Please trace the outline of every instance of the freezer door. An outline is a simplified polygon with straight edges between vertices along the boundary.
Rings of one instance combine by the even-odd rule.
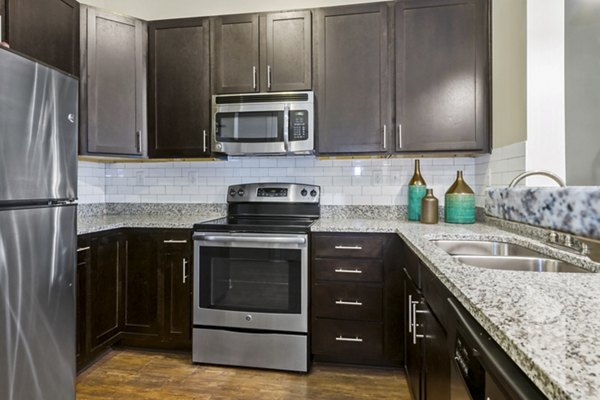
[[[51,199],[75,199],[77,187],[77,129],[78,107],[78,81],[74,78],[3,49],[0,49],[0,204]]]
[[[76,270],[76,206],[69,206],[11,210],[0,210],[0,400],[32,400],[43,399],[75,400],[75,295],[74,285]]]

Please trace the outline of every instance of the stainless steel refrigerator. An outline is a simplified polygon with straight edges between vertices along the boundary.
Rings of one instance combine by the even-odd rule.
[[[77,124],[78,102],[78,83],[76,79],[23,57],[0,47],[0,400],[69,400],[75,398],[75,304],[76,240]]]

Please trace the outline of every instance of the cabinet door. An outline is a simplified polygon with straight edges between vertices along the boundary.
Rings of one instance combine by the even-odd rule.
[[[155,21],[149,24],[149,89],[148,93],[149,135],[149,157],[204,157],[210,155],[209,146],[210,118],[209,112],[210,102],[209,71],[209,20],[205,18],[192,18],[194,19]]]
[[[411,0],[396,3],[396,150],[404,152],[427,151],[489,151],[489,98],[488,13],[486,0]]]
[[[79,3],[75,0],[6,0],[6,10],[8,14],[2,21],[7,28],[7,36],[3,39],[9,42],[13,49],[66,72],[78,76],[79,72]],[[0,13],[4,17],[5,13],[0,8]]]
[[[166,233],[163,239],[163,248],[161,256],[161,264],[164,276],[164,305],[163,340],[173,344],[178,344],[185,348],[191,346],[192,324],[191,326],[192,305],[192,262],[191,231]]]
[[[295,12],[273,13],[267,15],[264,29],[266,37],[266,61],[261,64],[261,73],[266,75],[266,91],[279,91],[310,90],[312,85],[312,22],[310,10]]]
[[[259,19],[257,14],[216,16],[211,23],[211,34],[212,62],[211,71],[213,78],[214,94],[256,92],[259,87],[258,73],[259,63]]]
[[[125,262],[123,277],[123,332],[159,335],[158,310],[158,242],[156,234],[133,231],[127,236],[125,248]]]
[[[87,143],[87,153],[94,153],[141,156],[144,152],[145,122],[145,90],[146,84],[145,61],[145,27],[142,21],[86,7],[87,17],[85,67],[87,78],[82,96],[83,101],[82,114],[86,121],[86,134],[81,143]]]
[[[90,279],[92,283],[90,287],[90,329],[92,350],[99,348],[116,336],[120,331],[121,324],[119,318],[120,297],[119,278],[121,265],[120,260],[121,243],[120,235],[107,235],[92,240],[92,258],[90,274]]]
[[[423,399],[422,390],[422,381],[423,351],[422,340],[417,336],[422,334],[423,328],[420,323],[415,323],[415,314],[413,309],[416,304],[417,308],[422,302],[421,294],[420,293],[408,275],[405,269],[404,284],[404,290],[406,301],[405,320],[406,334],[405,366],[408,383],[413,399],[418,400]]]
[[[316,38],[315,45],[317,61],[315,65],[317,77],[316,94],[318,106],[318,152],[322,154],[351,153],[369,153],[386,152],[390,149],[389,132],[391,126],[390,71],[388,45],[388,6],[383,3],[329,8],[318,10],[316,14]]]
[[[78,371],[86,361],[88,349],[87,336],[88,328],[88,289],[88,280],[91,260],[90,257],[91,249],[88,240],[79,239],[77,253],[77,272],[76,295],[76,360]]]
[[[424,343],[424,391],[426,400],[450,400],[450,382],[451,360],[449,354],[446,334],[442,326],[436,319],[433,313],[426,303],[419,307],[425,309],[425,313],[420,314],[418,320],[423,321],[423,332],[425,332]]]

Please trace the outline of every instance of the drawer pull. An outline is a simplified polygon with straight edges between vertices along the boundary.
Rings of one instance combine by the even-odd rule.
[[[88,245],[88,247],[78,248],[77,250],[78,254],[80,252],[82,252],[90,250],[90,248]]]
[[[337,341],[348,342],[356,342],[358,343],[363,342],[363,339],[358,337],[351,338],[347,338],[342,336],[338,336],[335,340]]]
[[[361,250],[363,249],[362,246],[351,246],[337,245],[336,244],[335,249],[340,250]]]
[[[356,274],[362,274],[363,272],[362,270],[358,269],[349,270],[349,269],[338,268],[334,270],[337,273]]]
[[[362,306],[363,304],[363,303],[358,301],[354,301],[350,302],[351,301],[345,301],[340,299],[335,302],[336,305],[345,305],[358,306]]]
[[[168,240],[164,240],[163,243],[168,244],[185,244],[189,242],[186,240],[174,240],[170,239]]]

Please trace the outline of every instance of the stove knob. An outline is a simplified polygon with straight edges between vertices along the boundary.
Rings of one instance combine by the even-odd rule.
[[[236,195],[236,191],[235,189],[231,189],[229,193],[230,196],[233,197]]]
[[[246,315],[246,318],[245,316],[246,321],[251,322],[252,320],[252,315]]]
[[[237,192],[239,196],[243,196],[245,192],[244,191],[243,189],[239,189],[238,192]]]
[[[312,197],[316,197],[317,195],[317,191],[313,189],[310,193],[310,194]]]
[[[301,194],[303,197],[307,196],[308,193],[306,189],[302,189]]]

